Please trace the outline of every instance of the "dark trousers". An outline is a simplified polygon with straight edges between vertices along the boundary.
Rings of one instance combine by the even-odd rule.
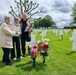
[[[9,56],[11,49],[9,48],[2,48],[3,52],[3,57],[2,61],[6,63],[6,64],[11,62],[9,58]]]
[[[20,47],[20,41],[19,36],[13,36],[13,49],[11,51],[11,58],[12,60],[15,56],[16,58],[16,54],[18,59],[19,57],[20,59],[21,54]],[[16,50],[15,52],[15,48],[16,46]],[[17,54],[14,53],[16,52]]]
[[[25,45],[26,47],[26,40],[27,42],[31,41],[31,37],[21,37],[21,41],[22,51],[23,55],[26,55],[26,50]],[[28,54],[29,52],[29,46],[28,48]]]

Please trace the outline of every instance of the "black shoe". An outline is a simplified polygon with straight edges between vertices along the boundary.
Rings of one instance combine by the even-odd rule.
[[[5,61],[2,61],[2,63],[5,63]]]
[[[11,61],[10,63],[6,63],[6,65],[12,66],[12,65]]]

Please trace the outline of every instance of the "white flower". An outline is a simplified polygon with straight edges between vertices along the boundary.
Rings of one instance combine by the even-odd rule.
[[[29,45],[30,48],[33,48],[31,47],[33,46]]]
[[[44,39],[45,42],[49,42],[51,40],[47,39]]]
[[[37,41],[38,45],[41,41],[39,40]]]
[[[48,42],[44,42],[44,45],[48,45]]]

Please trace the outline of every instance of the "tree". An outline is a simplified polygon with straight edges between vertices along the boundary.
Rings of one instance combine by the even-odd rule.
[[[73,19],[72,23],[70,24],[75,24],[76,22],[76,2],[72,8],[73,12],[72,10],[72,15],[71,15]]]
[[[34,27],[36,28],[43,27],[48,28],[46,27],[57,28],[56,24],[49,15],[47,15],[43,18],[40,18],[35,21],[34,22]]]
[[[45,19],[49,21],[50,21],[51,25],[54,25],[55,27],[56,24],[53,20],[51,16],[47,15],[43,18]]]
[[[37,18],[39,19],[34,20],[34,26],[35,28],[39,28],[40,26],[40,25],[42,18]]]
[[[21,0],[17,1],[15,0],[16,6],[17,7],[12,8],[14,7],[10,6],[11,10],[9,13],[13,16],[17,16],[17,17],[21,18],[21,16],[25,11],[27,13],[30,19],[32,19],[32,16],[35,14],[42,12],[43,11],[34,11],[37,7],[38,9],[39,4],[35,3],[31,2],[33,1],[25,0]]]
[[[48,20],[53,21],[52,19],[53,18],[48,15],[47,15],[43,17],[45,18],[44,19]]]

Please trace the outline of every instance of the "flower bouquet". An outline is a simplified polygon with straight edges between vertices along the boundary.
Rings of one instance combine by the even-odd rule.
[[[45,63],[45,57],[48,56],[49,51],[48,53],[49,45],[49,39],[44,39],[44,41],[38,42],[38,49],[40,53],[43,57],[43,63]]]
[[[29,31],[30,27],[31,26],[27,25],[24,31],[25,32]]]
[[[33,61],[33,67],[35,67],[35,64],[38,51],[38,47],[36,46],[32,46],[34,47],[30,47],[30,54]]]

